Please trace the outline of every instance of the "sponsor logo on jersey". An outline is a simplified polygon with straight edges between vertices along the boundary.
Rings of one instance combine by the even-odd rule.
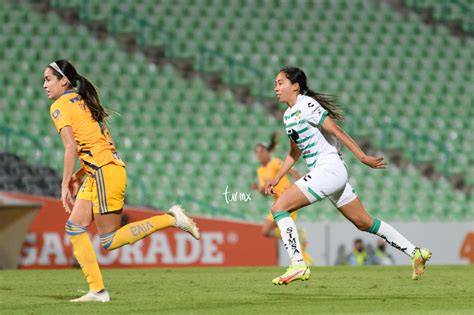
[[[56,109],[58,110],[53,111],[52,116],[55,120],[56,119],[60,116],[60,110]]]
[[[295,112],[295,120],[298,125],[301,120],[301,111],[299,110]]]

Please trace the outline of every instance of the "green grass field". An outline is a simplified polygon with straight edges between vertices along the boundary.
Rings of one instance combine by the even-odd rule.
[[[232,313],[249,314],[282,313],[304,314],[351,313],[366,313],[397,314],[401,313],[436,314],[474,314],[474,266],[428,266],[426,275],[420,281],[412,281],[410,267],[401,267],[312,267],[312,278],[306,282],[295,282],[287,286],[273,286],[271,279],[283,272],[285,268],[188,268],[166,269],[105,269],[103,274],[112,299],[110,303],[73,304],[67,300],[79,296],[78,289],[86,289],[85,281],[80,270],[37,270],[33,271],[15,270],[0,270],[0,314],[69,314],[180,313],[189,314]]]

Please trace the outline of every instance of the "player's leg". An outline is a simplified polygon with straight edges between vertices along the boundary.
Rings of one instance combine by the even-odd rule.
[[[377,218],[372,218],[368,212],[364,208],[358,197],[349,202],[338,206],[338,210],[361,231],[365,231],[379,236],[389,244],[412,258],[413,270],[412,278],[415,280],[419,278],[424,272],[426,262],[431,258],[431,252],[427,249],[416,247],[391,225]]]
[[[305,264],[308,266],[310,266],[314,264],[314,260],[313,259],[307,251],[308,241],[306,237],[306,231],[302,228],[298,228],[297,231],[301,249]],[[289,214],[295,223],[296,225],[298,214],[296,209]]]
[[[144,220],[132,222],[120,228],[122,211],[110,211],[106,213],[94,213],[95,222],[101,239],[102,246],[107,250],[112,250],[128,244],[133,244],[138,241],[155,232],[170,227],[178,227],[187,232],[197,239],[199,238],[199,232],[194,222],[184,214],[182,208],[178,206],[173,206],[167,214],[153,216]],[[182,225],[177,225],[179,221]]]
[[[273,218],[273,215],[271,211],[267,214],[262,230],[262,234],[267,237],[281,238],[281,234],[279,229]],[[275,203],[278,198],[279,198],[279,194],[275,194],[274,196],[273,194],[273,202]]]
[[[281,234],[280,230],[277,225],[273,219],[271,211],[266,218],[263,225],[262,229],[262,233],[265,237],[274,238],[280,238]],[[309,266],[314,264],[314,260],[312,258],[306,250],[308,243],[304,229],[297,229],[298,237],[299,237],[300,245],[303,257],[305,264]],[[293,211],[290,215],[296,225],[297,211]]]
[[[306,196],[295,183],[283,193],[277,200],[272,207],[271,210],[274,219],[280,230],[281,238],[291,260],[291,265],[284,274],[272,280],[273,284],[287,284],[297,279],[306,280],[310,277],[310,271],[305,264],[295,222],[290,216],[290,212],[294,210],[299,209],[311,203]]]
[[[105,290],[100,270],[92,243],[87,232],[87,228],[93,220],[92,211],[91,190],[92,184],[88,177],[83,184],[76,199],[72,212],[66,224],[66,232],[71,242],[73,248],[73,252],[85,276],[89,286],[89,292],[85,295],[77,299],[71,300],[72,302],[93,301],[98,301],[107,302],[109,299],[108,294]]]
[[[94,217],[100,236],[102,246],[107,250],[112,250],[127,244],[132,244],[141,239],[159,230],[169,227],[175,226],[191,234],[194,238],[199,239],[199,232],[197,227],[193,220],[186,216],[183,209],[179,206],[173,206],[167,214],[157,215],[144,220],[130,223],[120,228],[122,211],[124,203],[124,199],[126,180],[125,168],[111,164],[101,168],[96,172],[97,192],[97,203],[94,208]]]
[[[303,258],[296,226],[294,221],[290,215],[290,211],[304,207],[310,203],[306,196],[301,191],[295,184],[283,192],[283,194],[277,200],[272,207],[271,210],[274,220],[280,230],[282,240],[293,264],[304,264]]]
[[[280,236],[280,232],[274,220],[273,219],[271,212],[265,219],[262,229],[262,232],[263,236],[271,238],[279,238]]]

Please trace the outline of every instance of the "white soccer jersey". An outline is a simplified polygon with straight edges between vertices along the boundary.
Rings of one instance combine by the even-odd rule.
[[[310,97],[302,94],[298,95],[296,104],[286,110],[283,118],[288,137],[293,140],[301,151],[304,159],[309,170],[314,169],[318,160],[320,161],[328,157],[329,154],[340,153],[340,143],[335,137],[324,132],[321,128],[321,126],[328,113],[317,101]]]

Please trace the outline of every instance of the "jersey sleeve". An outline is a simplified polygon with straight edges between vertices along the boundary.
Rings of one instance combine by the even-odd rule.
[[[70,113],[67,107],[64,103],[60,102],[56,102],[51,105],[50,111],[51,117],[53,121],[58,132],[59,133],[63,127],[67,126],[71,126],[71,120]]]
[[[304,119],[306,119],[309,124],[313,126],[321,127],[324,121],[328,114],[328,111],[321,106],[317,101],[310,99],[310,100],[306,102],[304,111],[305,115]]]

